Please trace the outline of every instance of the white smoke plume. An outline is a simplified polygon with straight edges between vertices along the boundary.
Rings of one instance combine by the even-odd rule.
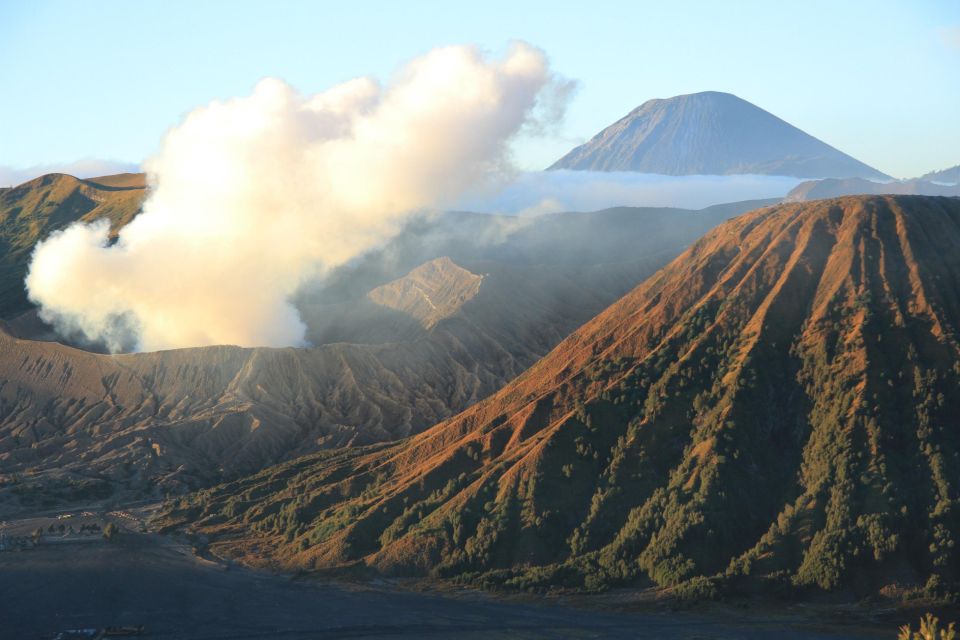
[[[41,317],[65,330],[76,331],[117,351],[132,346],[140,351],[215,344],[282,346],[303,344],[305,327],[289,299],[303,282],[386,242],[411,214],[449,206],[471,191],[501,180],[510,170],[508,141],[525,126],[536,128],[539,112],[556,112],[556,96],[568,93],[569,85],[552,75],[542,51],[518,42],[500,59],[491,59],[472,46],[439,48],[407,64],[385,87],[368,78],[355,79],[313,96],[303,96],[279,79],[263,79],[250,96],[217,102],[196,110],[166,135],[158,155],[145,164],[153,190],[140,215],[109,245],[106,224],[74,225],[42,242],[35,251],[26,283],[31,299],[41,306]]]

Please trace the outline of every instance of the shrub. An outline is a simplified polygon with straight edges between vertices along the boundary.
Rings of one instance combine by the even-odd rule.
[[[673,587],[673,594],[678,600],[687,601],[718,600],[721,594],[721,588],[718,580],[714,578],[703,576],[696,576]]]
[[[919,631],[914,632],[909,625],[905,625],[900,628],[899,640],[956,640],[955,623],[951,622],[946,629],[939,628],[939,620],[928,612],[920,621]]]

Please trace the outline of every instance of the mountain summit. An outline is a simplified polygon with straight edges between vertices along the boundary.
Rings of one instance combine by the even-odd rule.
[[[732,94],[711,91],[647,101],[582,145],[574,149],[548,168],[603,171],[628,171],[672,175],[694,175],[765,174],[808,178],[849,177],[889,180],[888,176],[824,143],[766,111]]]

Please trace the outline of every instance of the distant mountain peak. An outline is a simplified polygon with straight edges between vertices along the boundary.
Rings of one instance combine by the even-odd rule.
[[[694,175],[767,174],[808,178],[857,177],[888,181],[888,176],[830,146],[766,111],[730,93],[706,91],[661,99],[648,100],[583,144],[574,149],[548,168],[603,171],[630,171],[671,175]]]
[[[860,178],[852,178],[842,179],[831,178],[827,179],[804,181],[792,189],[784,199],[784,202],[798,202],[852,195],[918,195],[955,197],[960,196],[960,184],[949,184],[930,180],[918,179],[880,183]]]
[[[960,185],[960,164],[952,167],[938,171],[934,171],[926,174],[919,179],[944,184]]]
[[[454,314],[468,301],[477,295],[484,276],[475,274],[459,266],[448,257],[444,256],[429,261],[417,267],[405,276],[371,290],[367,296],[372,302],[407,314],[417,319],[425,329],[430,329],[442,320]]]

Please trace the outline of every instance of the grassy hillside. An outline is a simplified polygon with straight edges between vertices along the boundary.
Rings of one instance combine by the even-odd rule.
[[[650,581],[684,594],[712,595],[725,590],[850,590],[858,594],[944,593],[960,578],[960,549],[957,544],[960,473],[960,201],[945,198],[895,196],[846,198],[765,208],[726,222],[577,332],[503,390],[459,415],[401,443],[311,455],[168,504],[164,524],[190,527],[212,538],[215,551],[251,562],[300,570],[361,565],[389,574],[452,576],[486,585],[531,588],[567,587],[593,589]]]
[[[110,219],[111,231],[115,233],[138,213],[146,194],[143,174],[125,174],[85,180],[62,174],[48,174],[12,188],[0,190],[0,318],[13,317],[29,308],[23,284],[33,247],[51,233],[77,221],[91,221],[101,218]]]

